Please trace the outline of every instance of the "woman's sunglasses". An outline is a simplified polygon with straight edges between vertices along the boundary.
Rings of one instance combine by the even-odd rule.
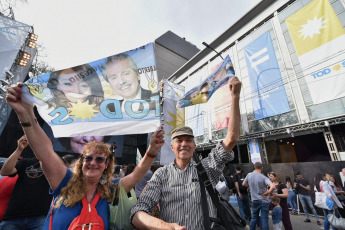
[[[95,156],[85,155],[87,156],[83,156],[82,158],[86,163],[90,163],[94,158],[96,162],[96,163],[101,164],[105,162],[106,161],[106,157],[100,156]]]

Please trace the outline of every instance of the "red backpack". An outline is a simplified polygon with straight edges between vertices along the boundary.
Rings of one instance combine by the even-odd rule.
[[[99,216],[96,209],[96,205],[100,198],[99,192],[98,194],[97,192],[91,204],[88,204],[87,197],[85,196],[82,200],[82,209],[80,215],[74,218],[69,227],[68,230],[103,230],[105,229],[104,222],[101,216]],[[50,213],[50,221],[49,230],[52,230],[52,223],[53,215],[52,211]],[[54,202],[55,201],[52,201],[52,205]],[[53,205],[52,206],[51,210],[53,209]]]
[[[91,204],[88,204],[87,197],[85,196],[82,200],[82,205],[83,207],[79,216],[78,216],[73,220],[68,229],[69,230],[85,230],[83,229],[92,230],[103,230],[105,229],[104,222],[101,216],[99,216],[96,209],[96,205],[100,197],[99,193],[96,193],[96,194]]]

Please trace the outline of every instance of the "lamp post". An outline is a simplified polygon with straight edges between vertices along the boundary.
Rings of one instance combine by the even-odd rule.
[[[219,53],[208,44],[206,42],[202,42],[203,45],[217,53],[224,61],[224,58],[222,57],[220,53]]]

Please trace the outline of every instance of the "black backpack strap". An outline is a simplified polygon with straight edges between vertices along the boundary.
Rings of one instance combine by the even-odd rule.
[[[199,178],[201,178],[204,183],[205,187],[207,190],[212,200],[212,201],[218,210],[219,204],[220,206],[217,194],[215,192],[209,179],[207,173],[198,157],[196,153],[194,153],[194,159],[197,164],[196,167],[198,172]]]
[[[204,182],[200,175],[199,174],[199,169],[198,171],[198,175],[200,187],[201,197],[202,207],[203,213],[204,225],[204,229],[206,230],[210,230],[211,223],[210,222],[209,211],[206,194],[205,189]],[[199,161],[200,162],[196,153],[194,153],[194,157],[195,161]],[[196,157],[197,159],[197,160],[195,159]]]
[[[221,205],[219,199],[219,198],[212,186],[212,184],[209,179],[207,173],[198,157],[196,153],[194,153],[194,159],[197,164],[196,167],[198,172],[199,178],[201,178],[204,182],[204,184],[211,198],[211,199],[217,210],[217,213],[223,222],[225,224],[228,217],[226,212],[219,211],[221,210],[224,210]],[[236,215],[236,218],[243,227],[245,226],[245,222],[242,225],[241,221],[242,220],[238,214],[233,208],[230,204],[228,204],[229,208],[233,211],[231,212]],[[243,229],[242,226],[241,229]]]

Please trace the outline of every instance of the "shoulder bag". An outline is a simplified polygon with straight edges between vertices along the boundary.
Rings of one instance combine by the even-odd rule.
[[[328,214],[327,216],[328,220],[333,227],[337,229],[345,229],[345,218],[342,218],[339,212],[338,212],[339,216],[338,218],[335,214]],[[338,211],[339,210],[337,210],[334,212]]]
[[[115,184],[115,194],[113,198],[113,202],[109,205],[110,216],[109,223],[109,229],[112,230],[132,230],[133,228],[130,222],[129,218],[131,209],[136,202],[137,200],[134,190],[135,189],[131,189],[130,193],[132,197],[129,198],[121,182],[119,182],[119,185]],[[119,189],[119,199],[117,199],[117,195]]]
[[[318,207],[323,209],[332,210],[334,209],[334,205],[335,203],[329,198],[328,197],[322,190],[323,190],[321,185],[321,187],[320,192],[316,191],[315,194],[315,201],[314,205]]]
[[[198,173],[199,180],[201,193],[203,214],[204,216],[204,222],[205,230],[213,229],[216,230],[224,230],[228,229],[237,230],[245,230],[246,222],[247,221],[243,220],[233,207],[230,205],[228,200],[225,200],[218,196],[212,186],[207,174],[196,153],[194,153],[194,159],[197,164],[196,166]],[[209,217],[209,213],[206,195],[204,187],[206,188],[211,198],[211,199],[217,210],[217,218]]]

